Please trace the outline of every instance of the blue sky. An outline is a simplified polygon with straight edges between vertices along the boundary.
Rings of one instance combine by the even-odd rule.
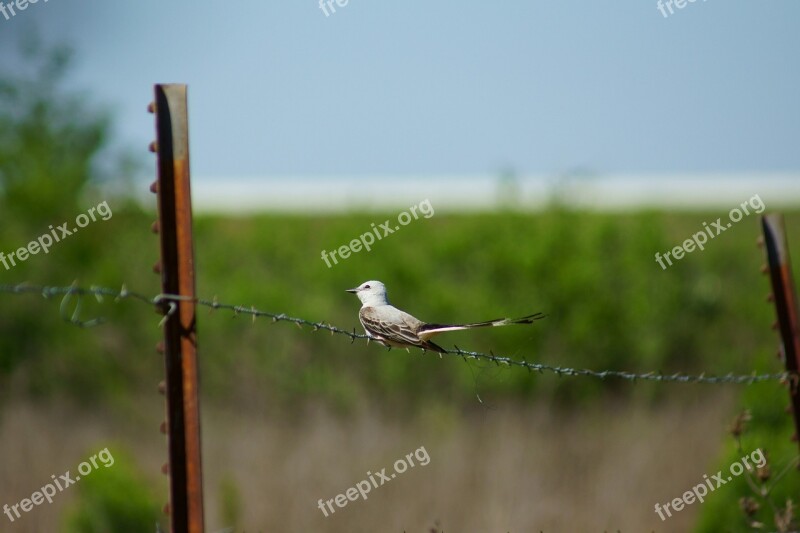
[[[155,81],[189,83],[193,174],[197,176],[343,176],[492,174],[509,167],[522,174],[551,175],[577,168],[608,174],[797,172],[800,168],[800,31],[800,1],[696,0],[665,19],[652,0],[469,1],[385,2],[352,0],[326,17],[316,0],[259,2],[161,1],[40,0],[7,21],[0,17],[0,41],[6,57],[11,42],[36,26],[50,42],[71,42],[78,52],[70,84],[89,89],[97,102],[114,110],[118,142],[144,151],[153,134],[152,116],[144,113]]]

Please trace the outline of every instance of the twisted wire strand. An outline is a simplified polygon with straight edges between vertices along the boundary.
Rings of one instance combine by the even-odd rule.
[[[556,366],[516,359],[510,357],[465,350],[455,346],[453,350],[446,350],[445,355],[460,357],[465,360],[472,359],[492,362],[499,366],[526,368],[529,372],[550,373],[560,376],[576,377],[581,376],[601,379],[614,378],[635,382],[641,381],[680,383],[727,384],[752,384],[760,382],[774,381],[798,383],[798,376],[787,372],[771,374],[767,373],[736,374],[730,373],[724,375],[688,374],[683,373],[665,374],[655,371],[643,373],[615,370],[597,370]],[[130,299],[161,307],[164,313],[160,326],[176,311],[178,302],[191,300],[190,298],[171,294],[161,294],[151,297],[129,290],[124,285],[119,289],[95,286],[87,288],[76,286],[43,286],[23,283],[18,285],[0,284],[0,293],[15,294],[39,294],[47,299],[62,295],[62,315],[68,322],[85,327],[99,324],[102,320],[81,321],[79,317],[80,300],[71,318],[64,314],[65,303],[73,296],[95,296],[101,303],[104,297],[110,297],[116,300]],[[249,315],[254,321],[259,317],[268,317],[274,322],[291,322],[299,327],[308,326],[315,331],[321,330],[349,337],[352,343],[357,339],[372,340],[367,335],[340,328],[328,323],[311,321],[281,313],[268,312],[249,306],[221,303],[215,298],[211,300],[200,298],[193,299],[196,305],[216,310],[231,310],[235,315]]]

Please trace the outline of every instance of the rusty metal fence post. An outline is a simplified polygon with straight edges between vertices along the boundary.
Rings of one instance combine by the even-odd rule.
[[[171,533],[202,533],[204,529],[198,384],[194,256],[192,236],[192,215],[190,191],[187,91],[186,84],[159,84],[154,87],[155,98],[149,109],[156,117],[156,140],[150,150],[157,153],[157,179],[150,188],[157,194],[158,218],[152,229],[160,235],[160,260],[154,269],[161,274],[162,294],[179,295],[179,300],[163,300],[161,307],[165,315],[163,351],[165,360],[166,380],[160,387],[166,395],[166,423],[164,429],[167,435],[169,459],[164,471],[169,475],[170,500],[165,510],[170,514]]]
[[[800,367],[800,333],[796,292],[793,279],[783,216],[779,214],[770,214],[762,217],[762,225],[765,248],[772,288],[771,298],[774,302],[777,315],[777,324],[782,342],[781,347],[786,370],[789,374],[789,390],[795,426],[795,440],[800,434],[800,385],[797,378]]]

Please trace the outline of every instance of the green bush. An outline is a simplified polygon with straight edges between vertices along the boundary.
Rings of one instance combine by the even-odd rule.
[[[761,385],[749,388],[743,395],[742,403],[747,409],[748,422],[733,425],[744,428],[740,435],[738,429],[726,443],[716,470],[721,470],[726,476],[730,466],[744,455],[760,449],[766,457],[768,467],[761,479],[755,472],[749,475],[749,483],[746,474],[734,478],[711,494],[703,505],[696,530],[699,533],[773,531],[781,532],[796,531],[800,528],[800,521],[796,511],[792,511],[797,505],[800,492],[800,476],[798,472],[798,444],[790,439],[794,431],[792,416],[784,411],[789,395],[785,387]]]
[[[156,492],[153,487],[140,477],[140,471],[129,456],[121,451],[119,446],[113,446],[114,464],[107,468],[102,467],[83,477],[75,485],[78,495],[78,500],[66,514],[62,530],[66,533],[134,533],[151,532],[156,530],[156,522],[163,516],[153,495]]]

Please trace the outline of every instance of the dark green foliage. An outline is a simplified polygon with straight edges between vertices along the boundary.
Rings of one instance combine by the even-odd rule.
[[[83,95],[66,93],[61,87],[72,55],[68,48],[60,47],[45,51],[33,36],[23,46],[22,61],[25,67],[22,74],[9,71],[0,72],[0,189],[3,193],[3,212],[9,216],[28,223],[32,226],[43,222],[45,228],[51,222],[74,214],[79,208],[78,200],[84,186],[96,177],[97,154],[107,141],[109,126],[108,116],[91,108]]]
[[[67,533],[139,533],[147,531],[155,531],[155,524],[162,516],[154,495],[156,491],[141,478],[138,468],[127,455],[121,452],[119,447],[113,447],[114,464],[106,468],[102,465],[88,475],[81,478],[71,490],[77,490],[79,494],[77,501],[66,515],[63,531]]]

